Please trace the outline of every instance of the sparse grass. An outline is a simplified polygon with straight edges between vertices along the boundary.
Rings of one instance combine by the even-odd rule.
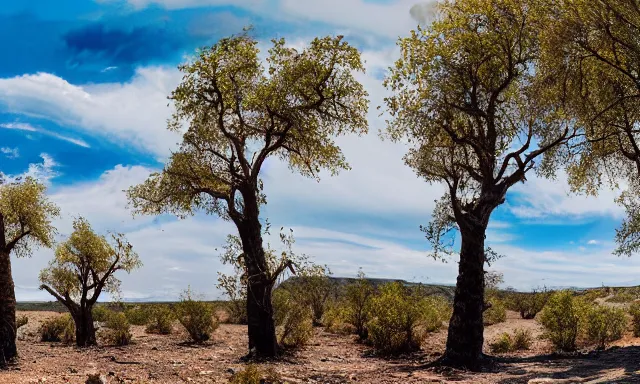
[[[245,369],[234,374],[230,380],[230,384],[279,384],[283,383],[279,376],[272,367],[265,368],[263,369],[254,364],[250,364],[245,367]]]

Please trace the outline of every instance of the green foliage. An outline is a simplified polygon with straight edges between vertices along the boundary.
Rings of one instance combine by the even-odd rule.
[[[521,318],[526,319],[534,319],[537,314],[544,308],[551,294],[551,292],[545,290],[539,291],[534,290],[532,293],[524,292],[514,292],[508,293],[504,302],[507,308],[520,314]]]
[[[187,331],[190,337],[194,342],[199,343],[209,340],[212,334],[219,325],[218,319],[215,315],[215,308],[213,304],[202,301],[198,301],[194,299],[190,288],[182,294],[181,301],[174,306],[175,313],[178,320]]]
[[[521,329],[516,329],[512,338],[513,342],[513,350],[527,350],[531,347],[532,337],[530,331]]]
[[[531,334],[528,330],[516,329],[513,335],[505,332],[500,335],[497,340],[496,340],[489,345],[491,352],[496,353],[504,353],[522,350],[528,350],[531,344],[532,338]]]
[[[505,332],[500,335],[498,339],[490,344],[489,346],[492,353],[505,353],[509,352],[513,350],[513,342],[510,335]]]
[[[438,313],[433,304],[435,299],[427,299],[420,288],[411,289],[398,282],[381,285],[378,293],[371,298],[370,309],[370,320],[367,324],[368,334],[368,340],[378,353],[391,355],[411,351],[419,348],[422,337],[425,331],[437,329],[441,324],[443,315]]]
[[[70,343],[74,341],[75,337],[75,325],[73,320],[69,314],[63,314],[63,315],[52,317],[42,322],[39,331],[41,337],[41,341],[46,342],[59,342]]]
[[[494,296],[488,300],[491,304],[491,306],[483,312],[483,321],[484,325],[492,325],[504,322],[506,321],[506,307],[503,301]]]
[[[624,289],[618,289],[614,292],[613,296],[606,300],[607,302],[622,303],[626,303],[631,302],[639,298],[639,291],[635,288],[630,288]]]
[[[259,59],[258,42],[247,34],[221,39],[211,47],[200,50],[195,58],[179,67],[185,77],[170,96],[176,110],[168,124],[168,130],[179,131],[187,124],[180,148],[171,155],[162,172],[153,174],[145,183],[131,188],[128,193],[135,211],[144,214],[172,213],[184,217],[200,209],[228,219],[244,209],[237,202],[242,188],[250,188],[260,203],[264,201],[259,175],[263,162],[272,155],[288,163],[291,168],[306,176],[316,177],[322,168],[334,173],[349,167],[333,137],[350,133],[365,134],[368,128],[366,117],[368,106],[367,93],[352,73],[365,71],[358,50],[345,42],[341,36],[317,38],[302,50],[286,47],[284,39],[274,39],[264,64]]]
[[[101,322],[106,322],[111,314],[112,314],[112,311],[107,308],[106,306],[102,305],[97,305],[92,308],[92,317],[94,321]]]
[[[10,183],[0,183],[0,219],[3,226],[0,230],[4,235],[1,243],[7,245],[1,251],[13,252],[17,257],[29,256],[33,246],[37,247],[41,246],[49,248],[53,246],[56,231],[51,222],[61,214],[58,207],[47,199],[45,185],[30,177],[26,177],[24,180]]]
[[[248,364],[245,369],[234,374],[230,380],[230,384],[283,384],[283,382],[273,368],[269,367],[265,369],[262,369],[258,366],[254,364]]]
[[[131,343],[132,335],[130,329],[130,325],[125,314],[121,312],[110,312],[106,318],[105,328],[107,329],[105,335],[106,340],[112,345],[123,346]]]
[[[26,315],[23,315],[16,317],[16,327],[19,328],[27,324],[29,320],[29,319]]]
[[[127,307],[124,312],[125,316],[126,316],[129,323],[133,325],[144,326],[148,324],[151,318],[151,314],[147,305],[138,305],[131,307]]]
[[[627,318],[624,309],[618,309],[605,306],[596,305],[589,308],[585,314],[585,327],[586,335],[589,341],[595,343],[598,347],[604,349],[607,343],[617,340],[621,338],[627,326]]]
[[[640,301],[636,301],[631,304],[629,308],[629,314],[631,315],[632,319],[633,332],[635,337],[640,337]]]
[[[542,324],[545,329],[543,336],[551,341],[555,348],[561,351],[572,351],[576,350],[576,342],[580,332],[582,319],[587,310],[589,305],[585,300],[574,297],[573,293],[568,290],[556,292],[552,295],[540,315],[538,321]]]
[[[313,321],[314,325],[321,325],[324,312],[327,306],[327,303],[332,296],[335,296],[336,290],[336,285],[329,279],[330,271],[328,267],[314,266],[313,268],[304,270],[298,275],[292,283],[290,288],[295,295],[299,295],[301,303],[310,307],[312,311]]]
[[[272,301],[274,312],[274,320],[275,324],[278,328],[278,341],[283,347],[296,348],[307,344],[313,335],[312,311],[310,307],[303,305],[293,293],[285,289],[277,289],[273,292]]]
[[[74,230],[68,239],[56,248],[54,259],[50,261],[48,267],[42,270],[39,277],[42,284],[39,288],[47,291],[70,310],[78,308],[80,297],[85,297],[89,306],[93,306],[104,290],[116,296],[120,291],[120,281],[113,275],[118,271],[123,271],[129,273],[142,265],[137,254],[133,250],[131,245],[122,234],[112,235],[113,244],[109,243],[105,237],[95,233],[86,219],[78,217],[73,224]]]
[[[368,334],[366,325],[370,319],[369,312],[369,308],[374,289],[370,282],[366,280],[365,274],[360,270],[356,281],[346,286],[344,300],[344,321],[354,326],[357,334],[361,340],[366,339]]]
[[[146,309],[148,316],[147,326],[145,330],[148,333],[160,334],[164,335],[171,334],[173,330],[173,323],[175,319],[175,315],[170,306],[162,304],[154,304],[148,306]]]

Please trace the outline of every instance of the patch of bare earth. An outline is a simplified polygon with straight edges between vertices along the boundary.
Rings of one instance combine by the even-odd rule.
[[[473,373],[450,370],[426,369],[425,365],[434,360],[443,352],[446,339],[446,330],[431,334],[427,339],[421,352],[395,359],[372,357],[367,347],[357,343],[353,337],[330,334],[318,328],[311,344],[275,362],[264,364],[273,366],[289,383],[325,383],[329,384],[356,383],[505,383],[640,383],[640,339],[628,336],[616,343],[616,347],[600,353],[570,358],[551,356],[548,342],[537,339],[542,330],[535,320],[522,320],[514,313],[509,313],[507,322],[487,327],[485,333],[485,346],[503,332],[511,332],[518,328],[529,329],[536,338],[531,350],[498,357],[494,372]],[[109,383],[227,383],[233,372],[242,369],[244,364],[239,360],[246,352],[247,339],[245,326],[222,324],[215,333],[212,341],[199,346],[184,343],[185,333],[176,325],[174,335],[147,335],[142,327],[133,326],[135,344],[123,347],[104,346],[82,349],[58,343],[42,343],[35,334],[42,319],[58,314],[46,312],[22,312],[29,317],[29,324],[19,330],[20,362],[10,370],[0,372],[0,383],[84,383],[88,374],[98,372],[105,375]]]

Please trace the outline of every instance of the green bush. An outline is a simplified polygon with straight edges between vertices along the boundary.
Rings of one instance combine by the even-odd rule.
[[[623,291],[619,291],[621,292],[616,292],[613,296],[606,300],[607,302],[620,303],[626,303],[631,302],[637,299],[638,298],[637,294],[631,293],[633,292]]]
[[[492,325],[504,322],[506,321],[506,308],[503,301],[496,297],[492,297],[489,301],[491,304],[491,306],[483,312],[483,321],[484,325]]]
[[[361,270],[356,281],[346,285],[342,313],[342,318],[345,323],[351,324],[355,328],[355,332],[361,340],[367,339],[368,333],[366,325],[370,319],[370,306],[371,298],[374,292],[373,286],[365,277]]]
[[[423,303],[422,303],[424,311],[420,322],[426,332],[434,332],[438,330],[443,326],[443,322],[448,321],[452,314],[452,305],[442,296],[433,295],[425,298]]]
[[[111,311],[104,306],[102,305],[97,305],[93,307],[92,312],[92,317],[94,321],[101,322],[106,322],[111,314],[112,311]]]
[[[284,347],[294,348],[302,346],[308,343],[313,334],[313,329],[312,312],[310,308],[297,301],[296,298],[290,291],[282,289],[277,289],[273,292],[272,299],[272,303],[274,311],[274,320],[275,324],[278,328],[278,343]]]
[[[75,327],[74,322],[70,315],[71,314],[65,314],[45,320],[41,325],[39,331],[41,337],[41,341],[46,342],[61,342],[70,343],[74,341],[75,337]]]
[[[576,342],[581,326],[581,320],[589,305],[583,300],[574,297],[572,291],[564,290],[553,294],[539,316],[539,321],[545,329],[543,337],[549,339],[557,350],[564,351],[572,351],[576,350]]]
[[[147,333],[167,335],[172,333],[173,329],[173,321],[175,320],[175,316],[169,305],[155,304],[147,308],[148,317],[147,326],[145,330]]]
[[[531,333],[528,330],[516,329],[513,335],[506,333],[502,333],[494,342],[489,345],[491,352],[496,353],[504,353],[516,351],[521,350],[528,350],[530,347],[532,339]]]
[[[150,320],[150,313],[148,309],[148,305],[137,305],[137,306],[125,309],[124,313],[127,318],[128,322],[133,325],[143,326],[147,325]]]
[[[254,364],[248,364],[245,369],[234,374],[230,380],[230,384],[279,384],[283,383],[278,374],[274,371],[272,367],[269,367],[263,370]]]
[[[517,292],[508,294],[505,303],[507,308],[516,312],[518,312],[523,319],[533,319],[545,306],[551,294],[549,291],[544,290],[542,291],[536,291],[529,293],[523,293]]]
[[[513,342],[510,335],[505,332],[500,335],[497,340],[489,344],[490,349],[492,353],[506,353],[512,351],[513,347]]]
[[[217,317],[215,315],[215,307],[212,303],[208,303],[203,301],[198,301],[193,299],[191,291],[189,290],[184,292],[180,302],[176,304],[174,308],[176,316],[178,320],[186,330],[193,341],[198,343],[206,341],[210,339],[211,335],[219,325]]]
[[[406,287],[398,282],[381,285],[378,294],[371,299],[371,320],[367,323],[368,335],[368,340],[378,353],[385,354],[396,354],[415,350],[419,348],[422,335],[420,329],[426,329],[428,324],[434,325],[434,309],[419,290]]]
[[[512,338],[513,342],[513,350],[527,350],[530,348],[532,341],[532,336],[530,331],[521,329],[516,329]]]
[[[621,338],[627,326],[627,318],[624,310],[599,305],[595,305],[588,309],[585,314],[585,328],[587,339],[591,342],[596,344],[600,348],[604,349],[607,343],[617,340]]]
[[[16,319],[16,327],[19,328],[27,324],[29,320],[29,318],[25,315],[21,315],[23,316],[18,316]]]
[[[122,346],[130,344],[132,337],[130,330],[130,325],[125,314],[121,312],[108,314],[105,323],[106,333],[105,337],[111,345],[115,345]]]
[[[243,325],[247,324],[247,313],[246,300],[241,300],[237,299],[228,301],[225,308],[227,312],[228,316],[227,322],[234,324],[239,324]]]
[[[629,308],[629,312],[632,318],[632,323],[634,335],[636,337],[640,337],[640,301],[635,301],[637,302],[633,302]]]

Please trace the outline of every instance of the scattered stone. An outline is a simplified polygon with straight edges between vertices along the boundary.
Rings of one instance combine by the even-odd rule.
[[[84,384],[106,384],[108,383],[106,379],[102,374],[97,373],[95,374],[89,374],[87,379]]]
[[[73,367],[69,367],[69,372],[73,374],[78,373],[78,370],[77,369]]]

